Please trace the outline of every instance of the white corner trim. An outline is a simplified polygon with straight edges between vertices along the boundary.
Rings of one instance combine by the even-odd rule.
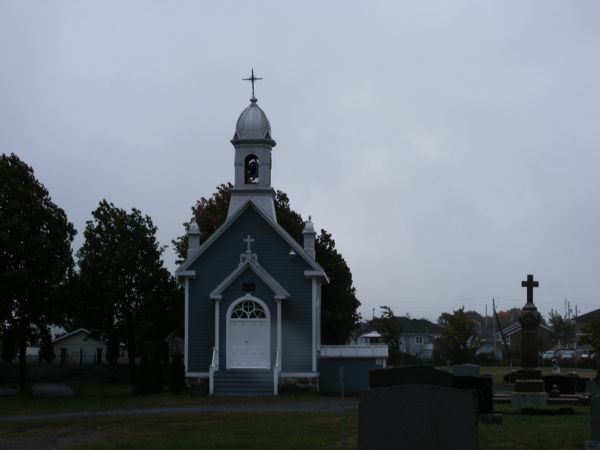
[[[317,323],[316,313],[317,299],[317,282],[316,278],[312,278],[312,314],[312,330],[311,334],[312,342],[312,371],[316,373],[317,367],[317,331],[316,327]]]
[[[209,376],[209,372],[187,372],[186,370],[185,377],[188,378],[208,378]]]
[[[320,358],[388,358],[388,345],[322,345],[320,349]]]
[[[178,277],[193,278],[196,276],[196,271],[194,270],[186,270],[182,271],[176,272],[176,276]]]
[[[319,373],[317,372],[283,372],[279,375],[282,377],[293,378],[314,378],[319,377]]]
[[[188,356],[189,334],[189,278],[186,278],[184,285],[184,365],[186,373],[188,369]]]

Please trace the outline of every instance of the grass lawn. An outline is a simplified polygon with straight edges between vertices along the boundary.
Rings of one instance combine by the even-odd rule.
[[[125,449],[193,448],[204,449],[254,448],[261,449],[356,449],[357,411],[346,411],[344,421],[341,412],[320,412],[206,413],[171,413],[134,416],[98,416],[64,419],[3,421],[2,417],[11,416],[83,411],[97,411],[202,405],[219,405],[244,402],[277,403],[326,401],[334,398],[308,394],[290,396],[235,399],[204,397],[192,397],[188,394],[174,395],[167,392],[146,397],[132,395],[129,385],[106,384],[76,386],[77,397],[71,398],[34,398],[30,395],[0,398],[0,449],[65,448],[98,449],[120,448]],[[495,405],[495,410],[503,415],[503,425],[479,424],[480,449],[581,449],[585,440],[591,439],[589,407],[576,406],[572,415],[550,416],[526,416],[511,410],[509,405]],[[492,373],[496,383],[509,368],[485,368],[481,373]],[[581,369],[577,372],[582,376],[587,376]]]
[[[277,403],[293,401],[309,401],[326,398],[315,394],[302,394],[295,396],[288,396],[234,399],[226,398],[217,398],[206,396],[191,396],[186,393],[175,395],[168,392],[146,396],[133,395],[131,386],[126,384],[98,384],[74,386],[77,396],[68,398],[35,398],[30,394],[8,397],[0,397],[0,421],[3,416],[12,416],[80,411],[101,411],[123,409],[132,409],[199,405],[248,402],[270,402]]]
[[[175,449],[179,448],[214,449],[356,449],[357,412],[347,412],[343,428],[341,413],[234,413],[170,414],[134,417],[103,417],[85,418],[66,421],[43,421],[0,423],[0,447],[9,449],[34,448],[127,449]],[[577,407],[574,415],[564,416],[524,416],[503,410],[503,425],[479,425],[480,445],[481,450],[492,449],[530,450],[535,449],[581,449],[585,440],[590,439],[589,408]]]

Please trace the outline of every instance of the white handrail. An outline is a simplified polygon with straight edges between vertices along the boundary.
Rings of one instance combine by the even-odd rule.
[[[211,364],[209,368],[209,394],[212,395],[214,394],[214,372],[218,370],[218,352],[215,346],[213,349]]]
[[[277,396],[278,394],[278,389],[279,377],[281,370],[281,353],[279,348],[278,347],[277,351],[274,369],[274,395]]]

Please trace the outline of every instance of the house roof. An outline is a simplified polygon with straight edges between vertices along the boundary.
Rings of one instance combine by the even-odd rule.
[[[275,294],[275,299],[282,300],[290,297],[290,295],[264,268],[254,261],[248,260],[243,262],[229,275],[210,293],[210,299],[221,299],[224,291],[229,286],[247,269],[252,270]]]
[[[438,325],[433,323],[426,319],[413,319],[406,317],[396,317],[400,321],[402,328],[402,334],[411,334],[434,335],[441,335],[441,327]],[[376,331],[371,321],[369,321],[362,330],[361,337],[371,332]]]
[[[578,323],[584,323],[593,320],[600,319],[600,309],[596,309],[585,314],[579,316],[574,319]]]
[[[441,334],[442,328],[438,325],[433,323],[426,319],[413,319],[406,317],[399,317],[402,327],[402,334],[432,334],[437,335]]]
[[[248,208],[252,207],[281,237],[290,245],[297,255],[304,259],[307,264],[313,269],[310,273],[310,276],[317,276],[322,277],[328,284],[329,280],[323,268],[311,257],[307,254],[302,246],[280,225],[268,216],[256,205],[252,199],[248,199],[246,203],[240,207],[230,216],[226,220],[196,251],[187,257],[180,267],[176,270],[175,274],[180,277],[188,277],[196,275],[189,268],[209,247],[215,243]]]
[[[89,330],[82,328],[80,328],[75,330],[56,338],[51,342],[55,343],[65,339],[80,333],[84,333],[88,335],[88,336],[92,334],[88,331]]]
[[[505,336],[509,336],[516,333],[521,331],[521,324],[518,322],[514,322],[502,330]],[[550,333],[554,333],[552,329],[546,325],[540,323],[538,327]],[[498,330],[495,334],[496,338],[500,338],[502,333]]]

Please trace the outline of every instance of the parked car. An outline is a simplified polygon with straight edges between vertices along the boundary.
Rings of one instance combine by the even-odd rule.
[[[555,358],[555,351],[553,350],[548,350],[542,354],[542,359],[546,361],[550,361]]]
[[[571,361],[575,360],[576,356],[576,351],[574,350],[561,350],[558,355],[560,360],[565,361]]]

